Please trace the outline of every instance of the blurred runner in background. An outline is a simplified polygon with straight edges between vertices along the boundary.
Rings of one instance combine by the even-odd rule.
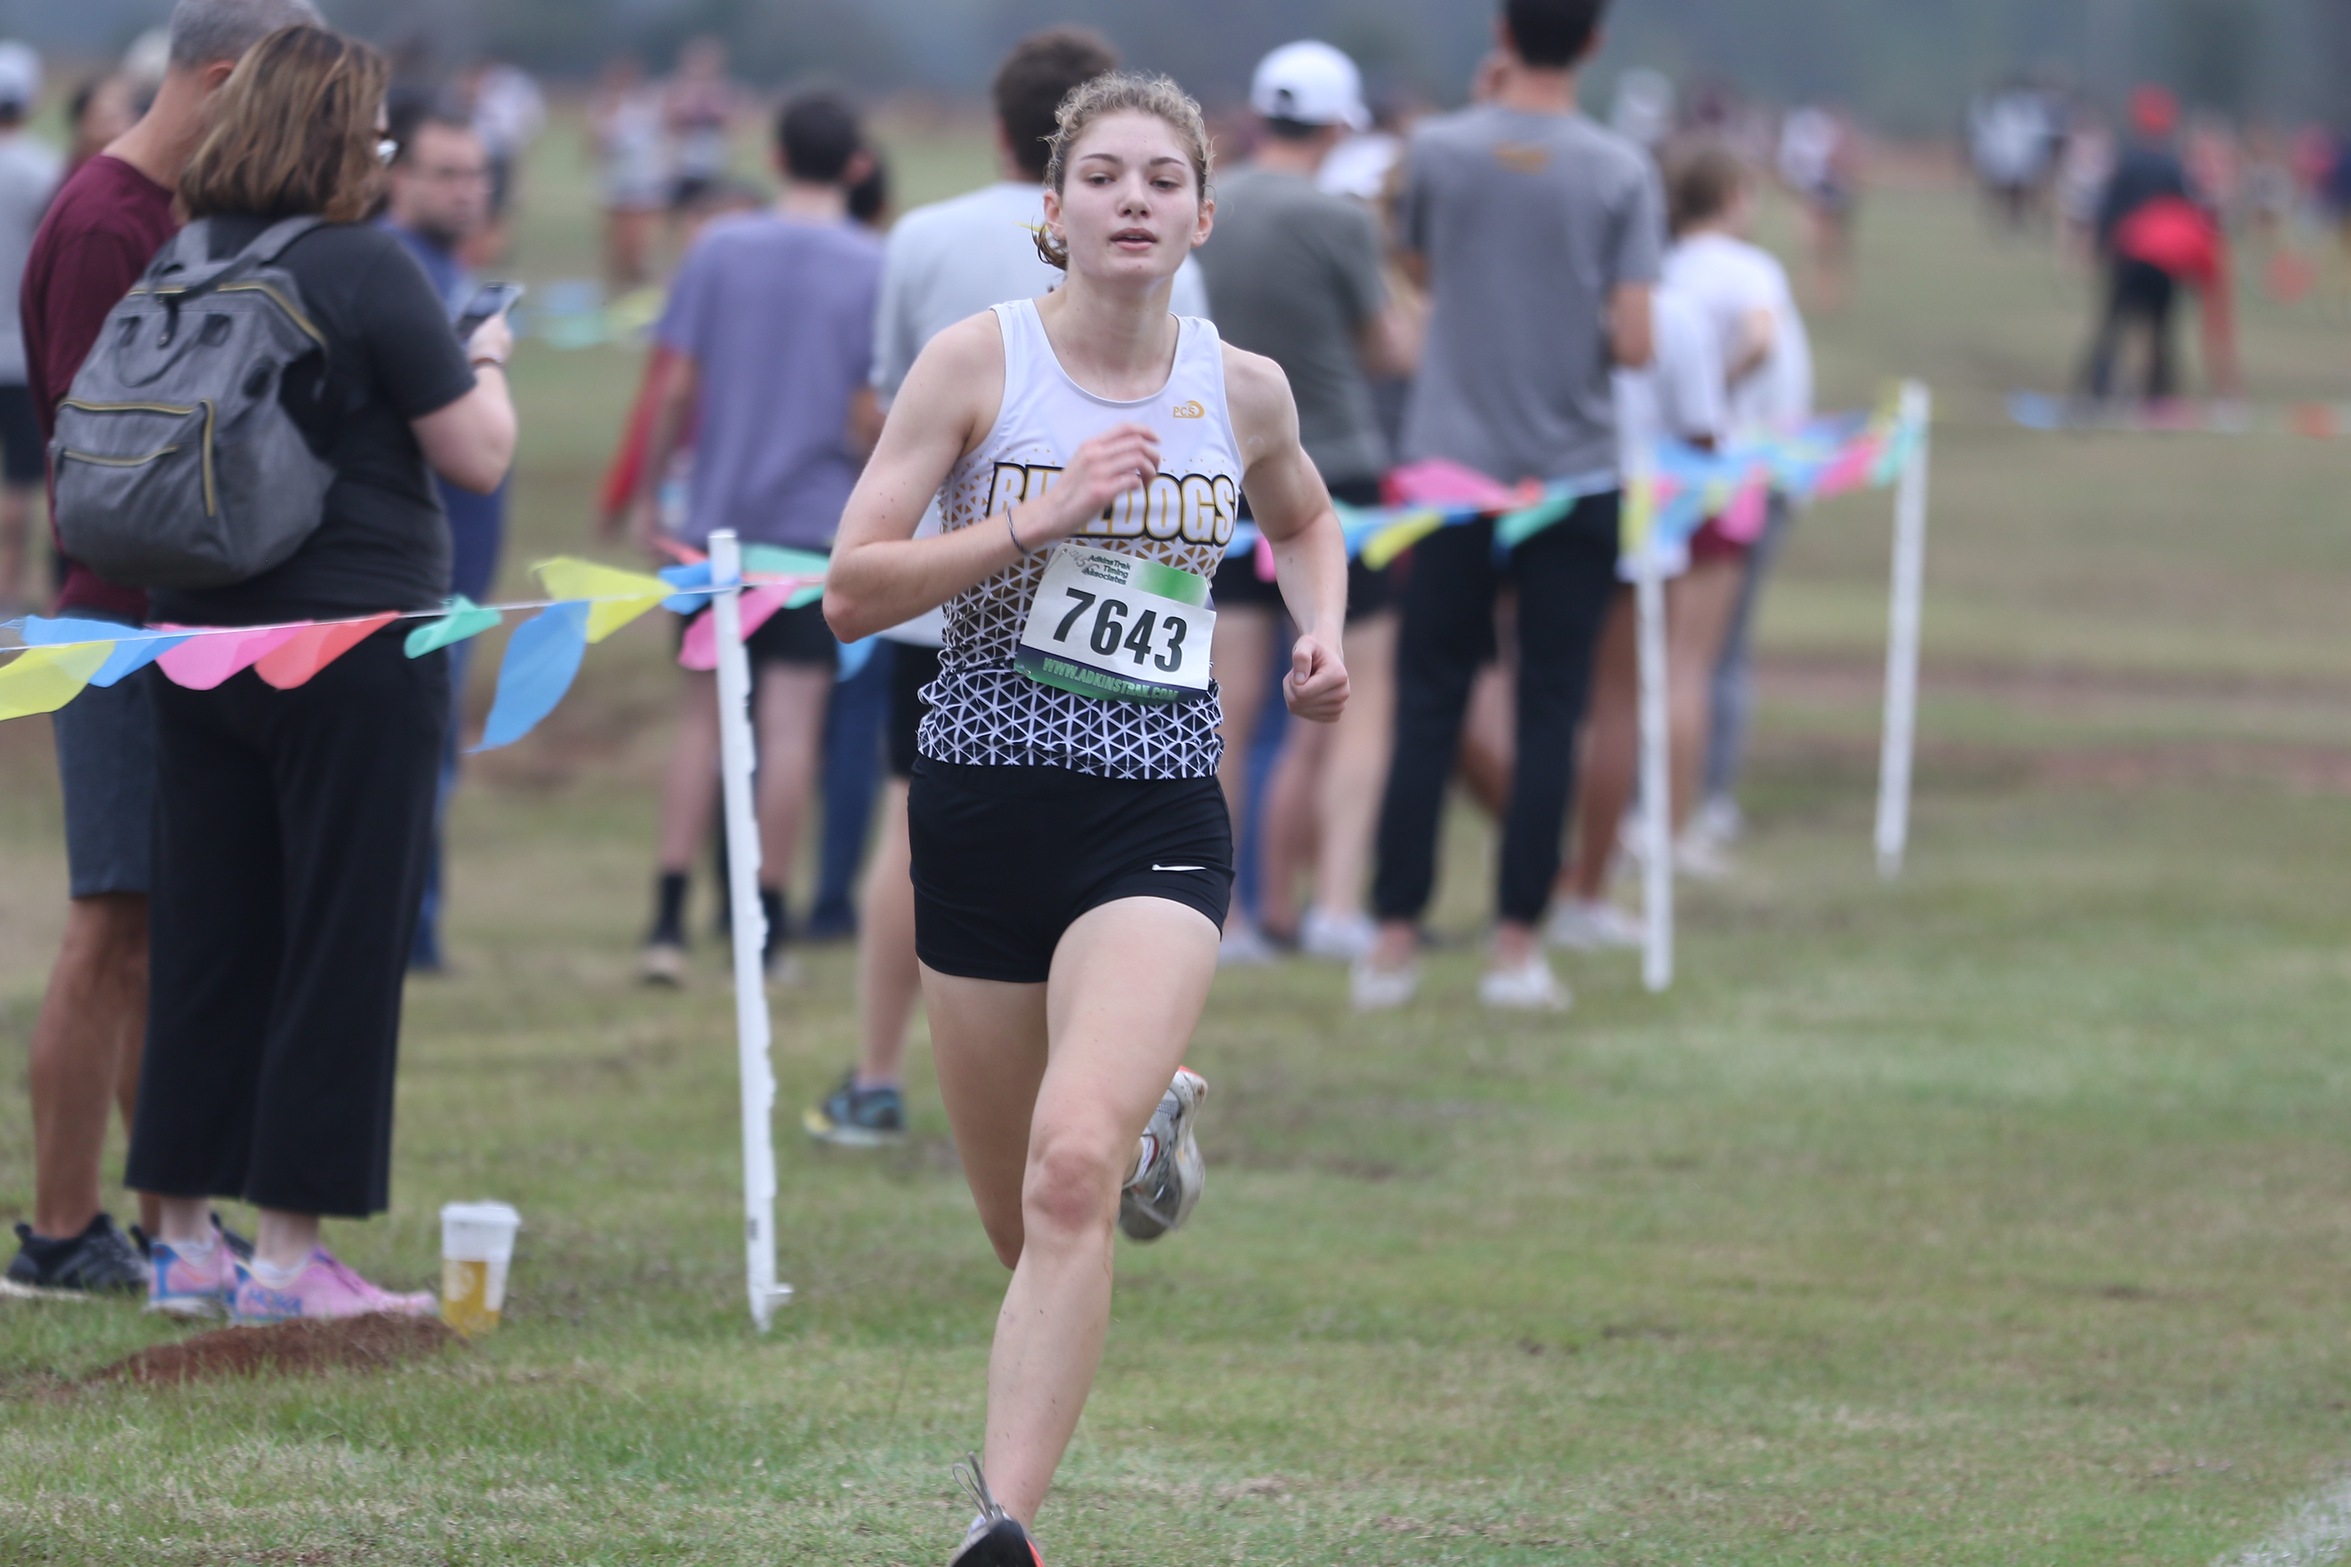
[[[2170,323],[2175,291],[2172,275],[2153,262],[2131,254],[2117,243],[2125,222],[2151,201],[2189,198],[2190,190],[2184,168],[2172,142],[2177,122],[2176,100],[2162,87],[2142,86],[2131,95],[2130,108],[2131,137],[2117,160],[2099,203],[2095,234],[2097,254],[2106,270],[2106,298],[2084,369],[2083,388],[2092,399],[2105,400],[2115,393],[2115,361],[2126,336],[2141,336],[2147,343],[2144,394],[2151,401],[2170,397],[2176,387]]]
[[[651,279],[651,244],[658,216],[669,203],[669,181],[660,94],[645,81],[642,63],[633,55],[620,55],[607,63],[590,106],[589,124],[604,224],[605,274],[610,285],[621,291],[642,286]]]
[[[740,93],[728,76],[727,48],[722,40],[707,36],[690,39],[681,50],[675,72],[663,89],[663,121],[668,138],[669,202],[673,243],[706,193],[726,183],[731,171],[734,128],[741,111]]]

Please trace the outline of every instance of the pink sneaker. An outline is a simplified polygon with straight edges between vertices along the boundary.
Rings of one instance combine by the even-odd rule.
[[[242,1272],[232,1251],[216,1229],[214,1243],[200,1260],[191,1260],[181,1249],[163,1241],[152,1242],[150,1287],[145,1311],[189,1318],[216,1319],[229,1316],[242,1279]]]
[[[426,1316],[438,1310],[438,1299],[432,1292],[400,1293],[386,1291],[362,1278],[323,1247],[315,1248],[301,1270],[281,1288],[265,1284],[252,1268],[243,1269],[233,1298],[232,1317],[238,1325],[259,1325],[295,1319],[335,1319],[379,1314]]]

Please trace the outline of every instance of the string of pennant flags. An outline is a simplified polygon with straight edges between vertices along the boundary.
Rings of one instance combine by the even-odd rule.
[[[247,669],[278,690],[296,689],[361,641],[395,622],[416,621],[403,646],[412,659],[477,637],[519,616],[502,656],[479,751],[500,748],[527,736],[567,695],[589,648],[659,607],[691,617],[678,659],[686,669],[710,670],[717,660],[711,598],[738,585],[715,582],[708,559],[674,545],[677,563],[650,574],[572,557],[553,558],[532,568],[547,598],[482,606],[460,596],[436,610],[239,627],[131,626],[93,619],[29,617],[5,623],[23,643],[0,669],[0,721],[55,711],[91,685],[106,687],[151,664],[182,688],[209,690]],[[1455,464],[1435,460],[1408,465],[1389,475],[1390,506],[1337,506],[1349,554],[1376,570],[1440,528],[1493,519],[1496,551],[1505,553],[1565,518],[1585,496],[1624,485],[1624,553],[1678,546],[1710,518],[1734,541],[1749,542],[1761,532],[1770,493],[1805,501],[1892,483],[1925,431],[1888,404],[1874,413],[1826,416],[1789,435],[1735,440],[1713,450],[1660,441],[1645,472],[1511,487]],[[821,553],[754,544],[743,547],[741,634],[746,638],[778,610],[801,607],[822,597],[827,560]],[[1228,558],[1254,553],[1258,575],[1273,579],[1272,549],[1244,522],[1228,547]],[[839,676],[853,677],[872,650],[871,639],[843,647]]]

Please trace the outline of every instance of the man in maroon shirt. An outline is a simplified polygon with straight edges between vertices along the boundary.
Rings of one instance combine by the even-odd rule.
[[[11,1281],[36,1287],[90,1290],[145,1289],[145,1263],[100,1205],[100,1166],[110,1100],[131,1119],[146,1019],[149,855],[156,780],[148,669],[107,688],[93,687],[53,715],[65,808],[71,909],[29,1052],[37,1186],[33,1222],[16,1226],[21,1248],[6,1270]],[[309,0],[179,0],[172,14],[170,65],[151,108],[131,130],[81,166],[57,193],[33,241],[20,298],[28,377],[45,440],[53,434],[55,412],[109,314],[176,230],[173,189],[206,130],[212,97],[250,46],[284,25],[321,23]],[[71,561],[57,613],[136,624],[146,615],[145,594],[107,582]],[[143,1223],[154,1232],[154,1199],[141,1196]]]

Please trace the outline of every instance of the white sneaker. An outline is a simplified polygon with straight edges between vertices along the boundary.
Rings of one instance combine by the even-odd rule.
[[[1218,962],[1219,966],[1268,966],[1277,962],[1280,954],[1252,924],[1236,922],[1221,936]]]
[[[1490,970],[1480,979],[1479,994],[1480,1003],[1490,1009],[1562,1012],[1570,1007],[1572,999],[1568,989],[1555,978],[1542,954],[1536,953],[1514,968]]]
[[[1138,1149],[1138,1169],[1122,1191],[1118,1224],[1133,1239],[1145,1243],[1181,1227],[1198,1201],[1205,1184],[1204,1162],[1195,1137],[1196,1116],[1209,1088],[1198,1074],[1185,1067],[1179,1068],[1146,1129]]]
[[[1364,913],[1336,914],[1313,905],[1305,911],[1300,924],[1299,944],[1302,951],[1313,957],[1351,963],[1365,956],[1377,941],[1377,926]]]
[[[1409,1003],[1415,996],[1419,979],[1418,963],[1409,963],[1401,969],[1387,969],[1376,966],[1368,952],[1352,964],[1350,972],[1350,994],[1353,1007],[1358,1012],[1373,1012],[1397,1009]]]
[[[1609,901],[1574,898],[1560,900],[1553,909],[1545,933],[1547,943],[1554,947],[1587,952],[1617,949],[1637,949],[1644,945],[1646,933],[1642,923]]]
[[[1693,815],[1687,830],[1692,837],[1705,839],[1717,847],[1726,849],[1738,842],[1744,834],[1744,814],[1734,797],[1724,794],[1706,796]]]
[[[1711,837],[1686,829],[1674,844],[1674,869],[1677,876],[1701,882],[1719,882],[1731,878],[1736,872],[1736,864],[1726,847]]]

